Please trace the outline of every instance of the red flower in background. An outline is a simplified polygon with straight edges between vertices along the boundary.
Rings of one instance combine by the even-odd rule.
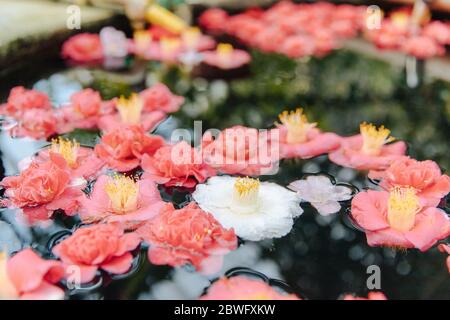
[[[62,47],[62,54],[63,58],[69,59],[75,62],[80,63],[100,62],[104,57],[103,53],[103,49],[100,38],[98,34],[81,33],[72,37],[65,41]]]
[[[35,90],[28,90],[21,86],[18,86],[11,89],[8,99],[6,103],[0,106],[0,113],[9,116],[16,118],[22,117],[25,112],[32,109],[39,109],[42,111],[51,109],[51,102],[46,94]]]
[[[233,230],[226,230],[216,221],[212,215],[201,210],[195,203],[192,202],[182,209],[176,210],[171,203],[167,204],[155,218],[149,221],[136,231],[146,241],[150,244],[148,255],[149,259],[153,264],[162,265],[167,264],[175,267],[190,263],[200,272],[207,274],[211,274],[219,271],[222,265],[223,255],[237,248],[237,238]]]

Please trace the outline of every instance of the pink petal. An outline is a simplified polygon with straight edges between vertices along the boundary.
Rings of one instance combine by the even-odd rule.
[[[60,288],[45,281],[39,286],[39,287],[32,291],[24,293],[20,297],[21,300],[63,300],[65,296],[64,291]]]
[[[108,272],[115,274],[122,274],[126,272],[130,269],[133,258],[132,254],[128,252],[123,255],[118,257],[116,257],[112,258],[112,259],[105,263],[101,264],[100,268]]]
[[[382,191],[374,191],[370,190],[366,192],[360,192],[353,198],[351,208],[351,215],[362,228],[369,231],[373,231],[383,229],[389,227],[389,225],[386,219],[386,207],[389,195],[389,193]]]

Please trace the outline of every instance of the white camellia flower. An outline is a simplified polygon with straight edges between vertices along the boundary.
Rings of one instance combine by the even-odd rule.
[[[320,215],[327,216],[339,212],[341,208],[339,201],[343,201],[351,199],[353,192],[352,188],[342,185],[335,185],[328,176],[322,175],[309,175],[305,179],[292,182],[288,187],[290,189],[297,192],[297,193],[303,201],[308,202],[318,211]]]
[[[210,213],[226,228],[234,228],[236,234],[240,237],[246,240],[257,241],[264,239],[276,238],[281,237],[289,233],[293,226],[293,218],[299,216],[303,211],[299,205],[300,199],[295,193],[274,183],[266,182],[260,182],[256,179],[225,176],[212,177],[204,184],[198,184],[193,195],[194,199],[202,209]]]

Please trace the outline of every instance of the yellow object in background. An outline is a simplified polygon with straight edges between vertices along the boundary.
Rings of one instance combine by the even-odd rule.
[[[145,17],[148,22],[155,25],[160,26],[174,33],[178,34],[182,32],[189,27],[182,19],[163,7],[157,4],[150,4],[146,10]]]

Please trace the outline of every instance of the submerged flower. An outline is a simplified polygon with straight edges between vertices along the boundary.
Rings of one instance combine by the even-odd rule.
[[[190,263],[199,271],[206,274],[210,274],[219,271],[222,265],[223,256],[232,250],[237,249],[237,238],[233,230],[227,230],[222,227],[211,214],[205,212],[198,207],[196,203],[191,202],[186,206],[181,209],[177,210],[170,203],[165,206],[156,217],[137,230],[137,233],[141,235],[150,245],[148,253],[149,260],[154,264],[160,265],[167,264],[175,267]]]
[[[113,130],[119,126],[136,125],[141,125],[145,131],[150,131],[154,129],[156,125],[165,119],[166,115],[163,111],[143,112],[144,101],[135,93],[133,93],[130,98],[120,97],[116,103],[116,107],[118,112],[110,115],[107,115],[101,118],[98,125],[100,129],[106,132]]]
[[[183,141],[173,145],[169,145],[159,148],[153,156],[143,155],[141,167],[144,171],[143,178],[148,178],[159,184],[163,184],[166,186],[181,186],[189,188],[193,187],[198,183],[204,183],[208,177],[215,175],[215,170],[211,168],[203,162],[200,152]]]
[[[211,177],[206,183],[197,185],[196,189],[192,196],[202,209],[211,213],[225,228],[233,228],[238,236],[246,240],[257,241],[264,239],[277,238],[281,237],[289,233],[293,225],[293,219],[301,214],[303,211],[299,205],[300,199],[295,193],[284,188],[274,183],[266,182],[259,182],[259,180],[250,178],[239,178],[227,176]]]
[[[342,205],[338,202],[351,199],[353,191],[349,187],[342,185],[335,185],[330,178],[324,175],[310,175],[304,179],[295,181],[289,184],[288,188],[296,192],[302,200],[308,202],[322,215],[326,216],[340,211]]]
[[[439,240],[450,236],[450,220],[444,211],[434,207],[421,207],[419,198],[413,188],[410,187],[406,188],[395,188],[391,192],[379,191],[368,191],[359,193],[352,199],[351,215],[357,224],[365,230],[369,246],[384,246],[400,248],[416,248],[422,251],[426,251]]]
[[[450,274],[450,245],[442,244],[441,243],[438,247],[439,251],[448,254],[448,256],[446,260],[447,267]]]
[[[100,221],[113,222],[120,222],[131,228],[157,215],[164,203],[154,182],[148,179],[144,179],[136,181],[132,178],[121,175],[110,176],[102,175],[97,180],[94,185],[93,190],[90,196],[86,196],[81,199],[80,216],[83,221],[87,223]]]
[[[99,62],[104,58],[102,45],[99,34],[80,33],[74,36],[65,41],[62,47],[62,55],[64,58],[69,59],[77,63],[82,63]]]
[[[386,296],[381,292],[377,292],[373,291],[371,292],[369,292],[367,298],[361,297],[356,296],[352,294],[348,294],[344,295],[343,300],[387,300]]]
[[[442,174],[440,169],[436,162],[430,160],[420,161],[407,157],[403,157],[392,162],[392,164],[384,172],[370,172],[369,177],[377,179],[381,179],[380,186],[388,191],[398,187],[412,187],[420,198],[424,200],[425,204],[429,206],[437,206],[442,198],[446,196],[450,191],[450,178],[448,175]]]
[[[232,45],[223,43],[218,45],[215,51],[207,51],[202,53],[204,57],[203,62],[209,65],[222,69],[226,70],[238,68],[249,63],[251,60],[251,56],[245,50],[234,49]]]
[[[140,243],[140,238],[134,233],[125,233],[119,226],[110,224],[99,224],[91,226],[78,228],[73,234],[56,245],[52,250],[55,255],[58,256],[66,267],[78,267],[80,272],[80,283],[86,283],[92,281],[96,275],[98,268],[113,274],[121,274],[125,273],[131,268],[133,257],[130,251],[134,250]]]
[[[296,295],[283,293],[273,288],[268,284],[260,280],[250,278],[243,276],[237,276],[229,278],[223,277],[215,282],[208,288],[207,293],[200,298],[202,300],[300,300]]]
[[[106,162],[109,167],[118,171],[123,172],[132,170],[139,166],[141,159],[144,154],[153,155],[158,149],[164,145],[164,140],[159,136],[146,134],[141,126],[130,125],[129,126],[119,127],[104,134],[101,139],[101,143],[96,145],[94,150],[97,156]]]
[[[317,123],[310,123],[303,111],[304,110],[300,108],[295,111],[285,111],[279,115],[280,123],[276,125],[280,132],[280,152],[282,158],[300,158],[305,159],[313,157],[333,151],[339,148],[341,139],[339,136],[333,133],[324,133],[316,128]]]
[[[64,291],[54,284],[58,282],[64,277],[64,269],[62,265],[59,261],[51,260],[45,260],[40,257],[31,249],[26,249],[19,252],[12,257],[8,258],[5,253],[0,252],[0,300],[8,299],[39,300],[60,300],[64,299]]]
[[[278,132],[273,130],[271,131],[260,131],[257,129],[240,126],[233,126],[222,131],[215,140],[209,132],[205,133],[202,142],[202,151],[205,162],[215,169],[223,173],[230,174],[238,174],[256,176],[273,172],[276,168],[276,163],[280,158],[278,144],[271,141],[278,141]]]
[[[78,197],[82,195],[81,187],[72,185],[71,182],[71,177],[66,160],[60,154],[50,153],[48,161],[42,162],[32,162],[29,167],[21,172],[19,176],[5,177],[0,184],[6,189],[5,194],[7,198],[5,201],[7,205],[23,209],[24,214],[29,218],[30,222],[37,220],[46,220],[50,218],[55,210],[61,209],[68,215],[74,215],[78,207]]]
[[[330,160],[339,165],[352,168],[359,170],[384,170],[395,160],[406,154],[406,144],[402,141],[391,143],[394,139],[390,135],[390,131],[382,126],[378,128],[371,124],[363,123],[360,126],[361,134],[341,139],[341,147],[337,150],[329,154]]]
[[[167,113],[173,113],[178,111],[180,107],[184,102],[184,97],[175,95],[172,93],[168,87],[161,83],[157,83],[149,88],[142,91],[139,95],[143,102],[143,110],[147,112],[160,111]]]

